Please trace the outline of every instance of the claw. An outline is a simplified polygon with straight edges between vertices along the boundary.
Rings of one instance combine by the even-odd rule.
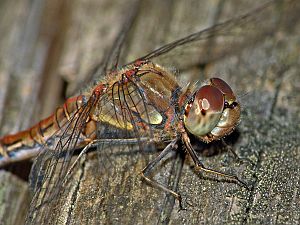
[[[238,180],[239,185],[245,188],[246,188],[249,192],[251,189],[248,184],[237,177],[236,178],[237,182]]]

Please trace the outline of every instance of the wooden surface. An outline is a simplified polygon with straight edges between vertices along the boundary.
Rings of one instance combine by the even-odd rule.
[[[249,191],[233,183],[222,182],[195,174],[188,159],[181,170],[181,158],[170,160],[158,169],[155,178],[162,182],[177,185],[187,210],[179,211],[178,203],[160,191],[145,184],[138,174],[157,153],[117,154],[108,157],[103,153],[103,162],[110,160],[109,167],[100,165],[95,154],[90,154],[75,172],[67,197],[57,207],[60,212],[51,211],[51,222],[62,224],[229,224],[297,224],[300,218],[299,173],[300,152],[299,143],[300,114],[299,37],[299,21],[298,14],[300,7],[298,1],[282,1],[262,13],[257,13],[257,21],[218,35],[214,38],[195,46],[196,54],[188,52],[182,55],[159,58],[156,62],[177,70],[180,81],[191,80],[203,80],[209,77],[218,76],[226,80],[238,94],[243,107],[241,122],[237,131],[225,139],[241,157],[249,158],[255,165],[235,163],[230,153],[223,152],[209,157],[199,154],[207,167],[236,174],[252,186]],[[253,9],[262,3],[258,1],[128,1],[86,1],[76,0],[71,3],[62,1],[17,1],[13,4],[2,0],[0,9],[7,14],[1,13],[0,37],[0,103],[1,133],[13,132],[27,127],[52,111],[60,101],[65,80],[68,84],[67,93],[77,93],[88,84],[86,80],[94,74],[96,78],[115,65],[118,43],[123,43],[119,61],[120,65],[133,60],[166,43]],[[8,178],[3,188],[9,190],[14,188],[18,182]],[[11,214],[18,216],[21,221],[23,213],[16,210],[10,210]],[[5,215],[1,214],[1,223],[12,224]],[[21,202],[19,195],[13,195],[12,201]],[[22,204],[27,205],[28,201],[24,200]]]

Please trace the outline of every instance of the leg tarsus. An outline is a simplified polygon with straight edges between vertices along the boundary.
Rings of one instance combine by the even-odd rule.
[[[226,149],[230,151],[234,157],[235,160],[242,164],[243,163],[247,163],[251,165],[251,166],[255,166],[255,165],[252,161],[247,158],[245,158],[239,157],[237,153],[233,150],[232,146],[228,145],[223,138],[222,140],[221,138],[222,144],[226,146]]]
[[[249,186],[243,181],[242,180],[238,178],[238,176],[231,174],[227,174],[216,170],[210,169],[204,167],[203,164],[199,164],[195,166],[195,171],[200,172],[202,171],[215,174],[216,175],[222,176],[230,180],[235,181],[241,186],[247,189],[248,190],[250,190]]]
[[[182,136],[182,140],[186,147],[188,153],[191,157],[195,165],[195,170],[198,171],[202,171],[211,173],[217,175],[225,177],[228,179],[233,180],[237,182],[242,186],[249,190],[249,188],[247,184],[239,179],[236,175],[227,174],[216,170],[206,168],[201,162],[198,157],[195,151],[191,145],[190,140],[187,134],[188,133],[183,133]]]
[[[178,140],[177,139],[168,144],[167,146],[162,152],[141,171],[141,175],[143,179],[151,185],[164,191],[172,195],[179,201],[179,205],[180,209],[183,209],[182,204],[182,199],[180,194],[172,190],[160,183],[152,179],[147,176],[155,166],[156,164],[160,162],[160,160],[164,158],[168,153],[178,148],[177,143]]]
[[[182,200],[182,198],[180,194],[178,194],[178,199],[177,199],[179,203],[179,208],[178,212],[183,210],[187,210],[187,209],[183,207]]]

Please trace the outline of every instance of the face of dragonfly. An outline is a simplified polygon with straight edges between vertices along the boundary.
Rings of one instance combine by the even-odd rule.
[[[210,142],[214,140],[217,140],[232,132],[239,121],[240,115],[240,105],[237,100],[231,88],[226,82],[219,78],[211,78],[207,84],[201,87],[195,92],[194,97],[185,107],[184,124],[187,130],[191,133],[205,142]]]

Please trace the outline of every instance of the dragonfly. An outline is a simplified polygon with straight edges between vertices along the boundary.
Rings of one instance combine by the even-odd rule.
[[[180,194],[157,182],[148,176],[156,165],[169,153],[183,147],[194,163],[196,171],[204,171],[225,177],[247,187],[247,185],[235,175],[225,173],[205,167],[199,159],[190,141],[191,136],[195,137],[200,141],[209,143],[221,139],[232,132],[240,121],[240,104],[230,85],[225,81],[219,78],[212,78],[208,80],[201,86],[181,86],[170,71],[152,61],[185,45],[209,38],[212,35],[222,34],[232,27],[237,28],[241,26],[255,18],[252,12],[237,18],[233,19],[175,41],[129,63],[121,68],[106,75],[105,81],[101,81],[95,86],[83,94],[70,98],[50,116],[27,130],[11,135],[7,135],[0,139],[0,166],[37,156],[31,174],[34,178],[33,186],[34,194],[29,214],[29,220],[38,216],[37,210],[56,198],[63,187],[67,177],[76,163],[72,159],[77,148],[84,148],[80,154],[85,153],[93,144],[97,144],[99,151],[103,151],[111,145],[138,145],[141,150],[147,145],[155,144],[163,142],[167,144],[160,154],[142,170],[142,176],[148,183],[169,193],[175,197],[181,206],[181,198]],[[265,5],[255,11],[263,10],[269,5]]]

